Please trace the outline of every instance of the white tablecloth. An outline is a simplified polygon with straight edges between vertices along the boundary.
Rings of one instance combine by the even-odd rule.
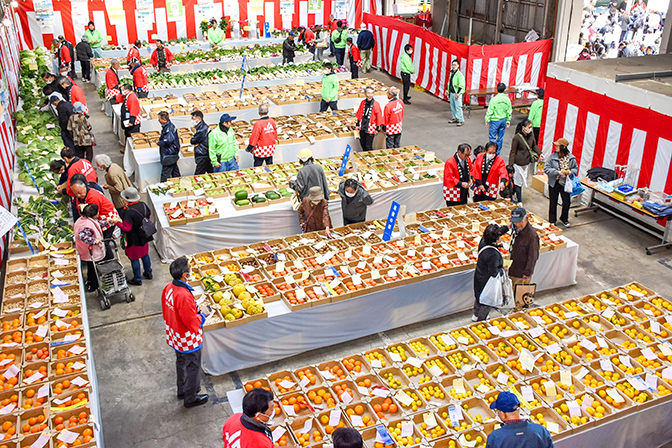
[[[152,148],[136,150],[132,149],[132,142],[129,138],[124,155],[124,169],[129,176],[135,174],[135,184],[143,193],[147,186],[160,182],[161,167],[158,148]],[[319,140],[312,145],[308,142],[287,144],[277,146],[274,156],[274,163],[284,163],[298,160],[298,152],[304,148],[310,148],[316,158],[326,158],[338,156],[342,156],[347,145],[350,144],[353,150],[360,151],[358,140],[353,137],[345,137]],[[191,157],[181,157],[178,163],[182,176],[192,176],[195,171],[195,158]],[[242,149],[239,150],[239,165],[240,169],[253,167],[253,155],[244,150],[245,145],[241,145]]]
[[[223,328],[204,332],[202,366],[205,372],[211,375],[218,375],[255,366],[296,355],[314,349],[340,343],[387,330],[467,310],[473,306],[473,269],[470,269],[380,291],[334,303],[292,312],[280,301],[267,304],[269,317],[231,328]],[[541,253],[532,280],[540,291],[576,284],[576,268],[578,257],[578,245],[567,239],[569,245],[565,248]],[[594,445],[575,444],[570,446],[610,446],[599,443]]]
[[[257,38],[253,39],[225,39],[222,43],[222,47],[238,47],[257,44],[264,45],[275,44],[283,42],[284,38]],[[204,50],[212,48],[211,43],[204,41],[189,45],[185,45],[181,48],[180,44],[166,45],[172,53],[177,53],[181,51]],[[126,57],[129,49],[122,49],[120,50],[101,50],[102,56],[104,58],[119,57]],[[140,55],[149,57],[155,48],[155,45],[149,45],[140,49]]]
[[[203,71],[216,69],[229,70],[240,70],[242,62],[242,56],[241,58],[215,62],[205,62],[185,63],[175,64],[170,67],[171,72],[176,73]],[[246,60],[246,66],[252,68],[267,65],[278,65],[282,64],[282,56],[270,56],[261,58],[250,58]],[[105,76],[107,68],[100,70],[94,70],[93,79],[96,86],[98,88],[105,83]],[[312,60],[312,54],[306,53],[297,54],[294,63],[303,63]],[[126,68],[121,68],[118,73],[120,79],[131,77],[130,71]],[[149,74],[155,72],[154,68],[149,65],[145,67]],[[127,67],[125,60],[122,63],[122,67]]]
[[[163,203],[175,200],[168,196],[158,197],[150,192],[148,197],[158,232],[154,235],[156,248],[163,260],[169,260],[180,256],[219,248],[230,247],[294,235],[301,232],[297,213],[293,211],[289,202],[283,202],[266,206],[243,210],[235,210],[230,197],[215,199],[220,215],[220,219],[212,219],[170,227],[163,209]],[[386,219],[390,209],[391,201],[395,201],[407,207],[406,212],[410,213],[440,208],[446,205],[442,196],[442,181],[427,184],[413,185],[395,190],[370,193],[375,201],[367,210],[367,219]],[[329,212],[334,228],[343,224],[340,199],[329,200]]]

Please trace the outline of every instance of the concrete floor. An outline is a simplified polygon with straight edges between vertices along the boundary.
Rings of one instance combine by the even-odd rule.
[[[157,253],[151,248],[155,279],[135,288],[135,303],[115,302],[110,310],[101,311],[95,296],[88,297],[93,352],[97,369],[105,444],[108,448],[209,447],[221,446],[221,426],[232,411],[226,399],[226,392],[241,385],[241,381],[246,381],[278,370],[293,369],[408,338],[425,335],[440,329],[447,329],[470,322],[470,312],[405,327],[307,353],[277,362],[217,377],[204,376],[202,389],[210,395],[210,403],[187,411],[176,398],[174,355],[165,342],[159,292],[169,280],[167,265],[161,265]],[[672,297],[671,270],[662,263],[666,258],[672,267],[672,251],[662,251],[649,257],[644,254],[644,247],[656,243],[655,239],[603,213],[585,213],[577,218],[571,218],[572,226],[565,235],[581,244],[576,286],[539,294],[538,302],[544,304],[579,296],[635,280],[668,297]],[[474,147],[487,141],[487,131],[483,123],[484,111],[474,111],[464,126],[459,128],[447,124],[450,116],[448,103],[414,89],[412,96],[412,105],[406,107],[402,144],[415,144],[432,151],[444,160],[452,155],[460,142],[468,142]],[[115,161],[121,163],[120,147],[111,129],[111,120],[100,111],[100,103],[93,85],[80,83],[85,90],[98,143],[96,152],[109,154]],[[541,216],[547,216],[547,199],[529,188],[524,194],[526,207]],[[507,160],[514,125],[505,136],[504,155]],[[370,76],[392,85],[396,82],[383,73],[374,72]],[[513,125],[523,116],[514,112]],[[130,271],[128,260],[122,254],[122,261]]]

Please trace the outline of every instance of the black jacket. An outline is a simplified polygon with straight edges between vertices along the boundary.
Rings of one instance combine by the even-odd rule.
[[[78,60],[83,61],[89,61],[93,57],[93,53],[90,45],[88,42],[80,41],[75,48],[76,55]]]
[[[373,203],[373,199],[360,183],[356,190],[355,196],[350,198],[345,193],[345,181],[342,181],[339,185],[338,190],[342,203],[341,203],[344,221],[346,218],[350,221],[359,222],[364,222],[366,219],[366,215],[367,207]]]
[[[509,269],[509,273],[510,277],[522,278],[524,276],[532,276],[539,254],[539,236],[530,223],[528,223],[525,228],[514,234],[514,238],[511,247],[511,256],[512,264]]]
[[[474,289],[475,297],[479,298],[482,291],[490,277],[494,277],[503,266],[503,258],[498,248],[492,249],[490,244],[488,248],[483,250],[478,257],[474,275]],[[479,251],[485,247],[486,245],[483,240],[479,245]]]
[[[288,38],[284,40],[283,45],[282,53],[284,58],[289,58],[293,59],[295,56],[295,52],[297,48],[295,41]]]
[[[196,132],[190,140],[191,145],[196,145],[195,150],[195,158],[209,158],[209,147],[208,138],[210,130],[209,126],[203,121],[201,121],[195,126]]]
[[[74,109],[72,104],[66,101],[60,101],[56,108],[57,113],[60,127],[61,131],[67,131],[67,127],[70,116],[74,113]]]
[[[141,229],[143,218],[151,218],[150,209],[146,204],[141,201],[136,203],[131,204],[127,208],[120,210],[121,220],[131,223],[132,227],[130,231],[126,232],[125,231],[126,247],[135,246],[143,246],[148,242],[153,240],[153,237],[145,238]]]
[[[360,50],[369,50],[373,48],[375,44],[375,40],[373,35],[371,31],[364,29],[359,34],[356,42],[357,46]]]
[[[42,89],[43,94],[47,97],[47,101],[53,92],[59,92],[59,86],[57,82],[57,79],[56,79],[50,83],[44,85]]]
[[[64,43],[64,44],[68,49],[70,53],[70,57],[71,57],[73,64],[76,59],[75,56],[76,56],[73,44],[70,42],[66,40]]]

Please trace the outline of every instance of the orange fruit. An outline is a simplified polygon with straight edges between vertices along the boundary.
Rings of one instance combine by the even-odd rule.
[[[356,414],[358,415],[362,415],[364,412],[364,407],[361,405],[357,405],[354,409]]]

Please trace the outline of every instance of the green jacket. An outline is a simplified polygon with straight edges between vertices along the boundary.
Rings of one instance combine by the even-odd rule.
[[[346,42],[348,35],[346,30],[341,30],[337,29],[333,31],[331,35],[331,39],[334,44],[335,49],[336,48],[345,48],[346,46]],[[336,37],[340,35],[340,41],[336,43]]]
[[[100,48],[103,42],[103,38],[99,30],[95,28],[92,32],[87,28],[84,33],[88,40],[88,42],[92,48]]]
[[[456,94],[463,94],[465,91],[465,82],[464,75],[458,70],[457,70],[452,78],[452,82],[453,90],[454,90]],[[451,77],[452,73],[448,75]]]
[[[209,42],[214,46],[215,45],[219,45],[222,41],[224,37],[223,30],[218,26],[213,28],[209,28],[207,33]]]
[[[329,102],[338,100],[338,84],[339,86],[338,78],[336,74],[332,72],[328,74],[323,75],[322,79],[321,96],[324,101]]]
[[[529,111],[528,118],[531,122],[534,128],[540,128],[541,124],[543,105],[543,99],[536,99],[532,104]]]
[[[414,73],[414,67],[413,62],[411,57],[406,51],[402,51],[401,59],[400,64],[400,68],[401,72],[410,74]]]
[[[235,132],[232,127],[225,133],[218,126],[210,131],[208,139],[210,161],[214,167],[223,162],[231,161],[237,155],[238,147]]]
[[[505,118],[507,123],[510,123],[512,115],[512,105],[507,93],[499,93],[490,99],[487,111],[485,117],[485,122],[488,123],[492,121],[497,121]]]

